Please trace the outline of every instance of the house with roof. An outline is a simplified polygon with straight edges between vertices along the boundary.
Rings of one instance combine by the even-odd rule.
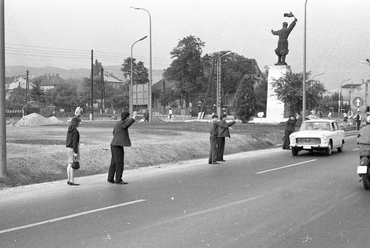
[[[27,85],[27,81],[25,77],[22,74],[21,76],[15,77],[13,82],[6,84],[6,92],[11,91],[16,88],[20,87],[24,89],[26,89]],[[29,89],[31,90],[35,85],[33,83],[29,82]]]
[[[41,79],[40,88],[45,91],[51,89],[55,88],[56,85],[61,83],[65,83],[66,81],[62,78],[58,75],[60,74],[55,74],[49,75],[51,74],[46,74],[40,77]]]

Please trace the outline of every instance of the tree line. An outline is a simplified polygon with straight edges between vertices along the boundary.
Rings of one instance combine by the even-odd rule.
[[[254,59],[250,59],[231,51],[221,51],[203,55],[205,44],[200,38],[191,35],[180,40],[170,53],[172,61],[169,67],[164,70],[163,76],[164,80],[173,82],[173,87],[164,91],[160,90],[151,93],[165,106],[180,107],[188,107],[195,95],[203,104],[201,111],[211,112],[212,107],[216,102],[216,94],[217,62],[221,62],[221,70],[219,74],[222,78],[221,91],[223,96],[233,92],[236,97],[233,104],[233,111],[236,117],[246,122],[258,112],[265,112],[267,99],[267,71],[262,72]],[[56,84],[54,88],[43,91],[40,86],[42,78],[36,77],[30,81],[35,85],[30,92],[31,100],[43,106],[52,105],[59,109],[67,109],[72,110],[81,104],[85,106],[91,102],[91,78],[87,77],[81,80],[70,79],[63,83]],[[106,99],[106,107],[114,109],[124,109],[129,107],[129,84],[122,84],[115,88],[110,84],[102,84],[99,76],[103,68],[102,63],[96,60],[93,66],[93,77],[94,99]],[[302,107],[302,73],[294,73],[278,80],[273,83],[277,97],[287,105],[291,113],[300,112]],[[137,62],[135,58],[128,57],[122,62],[121,69],[124,79],[131,79],[131,60],[133,71],[133,82],[139,84],[145,84],[149,82],[148,71],[141,60]],[[323,107],[325,88],[319,81],[307,80],[307,109]],[[25,90],[19,87],[10,92],[7,99],[7,106],[22,106],[25,102]]]

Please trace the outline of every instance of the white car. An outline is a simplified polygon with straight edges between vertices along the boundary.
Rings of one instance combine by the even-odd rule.
[[[327,156],[331,155],[333,149],[337,149],[339,153],[343,151],[343,146],[345,142],[345,132],[340,128],[336,120],[318,119],[312,120],[307,120],[303,122],[298,132],[295,132],[290,135],[290,146],[293,156],[297,156],[299,151],[304,150],[311,151],[324,151]]]

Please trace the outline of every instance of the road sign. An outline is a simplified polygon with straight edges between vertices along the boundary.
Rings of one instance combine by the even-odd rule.
[[[353,104],[357,107],[361,107],[362,106],[364,102],[362,98],[360,97],[355,97],[353,100]]]

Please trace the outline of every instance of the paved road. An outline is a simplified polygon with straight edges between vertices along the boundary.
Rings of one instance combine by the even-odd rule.
[[[356,173],[356,167],[359,160],[354,137],[347,137],[343,153],[333,152],[332,156],[327,157],[322,154],[301,152],[298,157],[293,157],[290,152],[281,148],[226,156],[227,162],[219,165],[208,165],[206,159],[191,162],[178,166],[172,165],[125,172],[124,177],[130,184],[123,186],[106,183],[106,175],[80,178],[81,186],[77,187],[68,186],[64,181],[14,188],[0,191],[0,247],[7,247],[189,247],[334,247],[368,247],[370,219],[370,191],[365,191]]]

